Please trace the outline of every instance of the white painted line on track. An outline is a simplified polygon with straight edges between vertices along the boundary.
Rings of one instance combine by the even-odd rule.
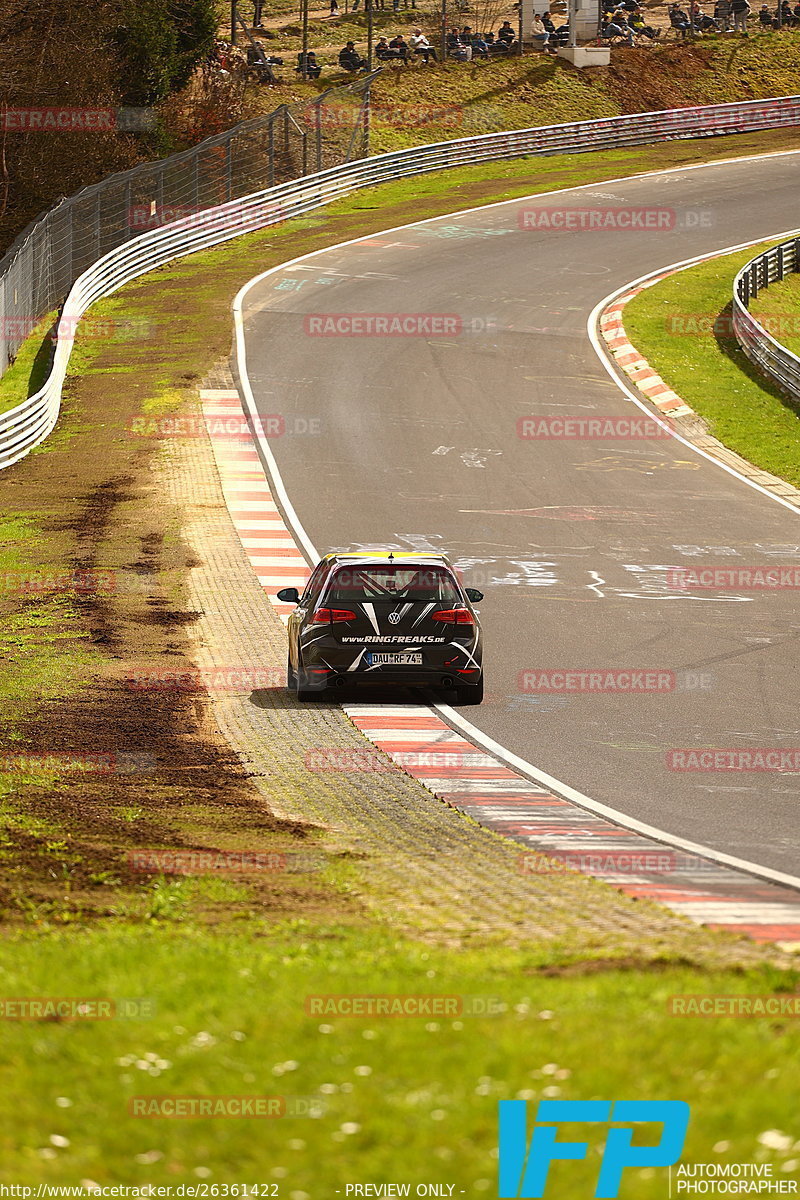
[[[496,208],[599,186],[759,160],[800,154],[797,149],[721,160],[614,178],[477,206],[372,233],[301,255],[259,274],[242,287],[233,301],[236,355],[239,378],[245,402],[275,497],[279,500],[288,525],[312,568],[321,557],[303,526],[287,492],[269,441],[261,431],[258,411],[248,373],[243,308],[247,293],[270,276],[316,257],[414,227]],[[375,715],[434,717],[437,712],[443,720],[517,772],[573,804],[628,831],[700,857],[727,868],[777,884],[800,890],[800,878],[702,845],[641,822],[568,786],[502,746],[448,705],[404,707],[344,705],[345,712],[363,719]],[[658,417],[623,384],[599,347],[596,335],[597,317],[615,298],[642,280],[627,283],[597,305],[589,318],[589,339],[613,381],[629,399],[656,421]],[[758,492],[795,512],[799,510],[688,442],[664,423],[676,440]],[[480,780],[464,780],[465,798],[472,789],[493,792],[495,787],[480,787]],[[759,238],[715,253],[727,253],[769,240],[771,235]],[[458,777],[439,781],[443,790],[455,791],[458,787]],[[688,266],[714,255],[702,255],[678,265]],[[671,268],[661,268],[642,277],[646,280],[663,273]],[[786,906],[796,925],[798,909]],[[736,905],[722,902],[722,910],[729,913]],[[777,904],[763,906],[776,917]],[[413,729],[405,730],[411,741],[417,735]],[[778,239],[791,235],[785,233],[774,235]]]

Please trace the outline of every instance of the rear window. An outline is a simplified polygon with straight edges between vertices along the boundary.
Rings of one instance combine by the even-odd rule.
[[[423,601],[452,604],[462,600],[452,575],[445,570],[437,567],[414,567],[406,564],[402,566],[380,566],[348,567],[339,569],[332,578],[327,595],[328,600],[337,602],[351,600],[374,601],[386,600]]]

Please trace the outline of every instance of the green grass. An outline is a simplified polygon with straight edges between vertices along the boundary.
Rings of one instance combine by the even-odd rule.
[[[508,952],[501,947],[455,955],[385,933],[312,926],[300,921],[270,930],[247,929],[224,940],[190,930],[130,930],[21,939],[0,948],[5,997],[144,998],[154,1015],[75,1023],[4,1020],[0,1099],[1,1181],[131,1183],[278,1182],[281,1196],[328,1196],[353,1181],[447,1181],[471,1196],[496,1194],[496,1107],[498,1099],[581,1098],[685,1099],[693,1111],[684,1159],[699,1161],[770,1161],[779,1179],[790,1152],[763,1151],[757,1136],[768,1129],[791,1130],[798,1068],[797,1039],[785,1020],[695,1019],[667,1015],[670,994],[767,993],[796,988],[796,977],[781,972],[701,976],[675,965],[648,973],[616,971],[549,977],[540,973],[541,949]],[[264,1095],[314,1098],[327,1106],[317,1119],[135,1119],[127,1114],[132,1096]],[[501,1010],[494,1015],[409,1018],[308,1016],[305,998],[330,994],[479,996]],[[564,1200],[591,1195],[599,1157],[593,1151],[587,1163],[554,1167]],[[666,1172],[631,1171],[620,1193],[621,1200],[663,1200]]]
[[[14,362],[5,372],[0,379],[0,414],[16,406],[35,393],[44,385],[49,371],[52,349],[52,345],[49,336],[45,336],[52,327],[57,315],[55,310],[43,318],[36,326],[20,348]]]
[[[0,943],[3,996],[147,997],[156,1007],[151,1018],[70,1024],[5,1021],[2,1028],[0,1182],[260,1182],[280,1184],[281,1200],[316,1200],[355,1180],[445,1181],[475,1197],[495,1194],[496,1102],[502,1098],[536,1098],[556,1086],[563,1098],[686,1098],[695,1110],[685,1157],[742,1161],[768,1152],[756,1144],[760,1131],[790,1125],[797,1066],[797,1041],[779,1021],[669,1018],[664,1007],[670,993],[765,992],[797,985],[793,975],[692,972],[675,959],[653,969],[625,971],[599,961],[584,975],[566,946],[542,941],[511,952],[494,940],[478,951],[448,952],[402,938],[383,923],[360,929],[299,921],[277,926],[248,916],[246,884],[217,879],[155,880],[133,903],[115,888],[113,872],[98,872],[108,890],[109,920],[89,930],[29,931]],[[286,224],[188,258],[136,281],[93,310],[96,316],[131,310],[153,322],[136,396],[142,412],[174,411],[182,402],[181,376],[203,374],[230,345],[229,299],[243,281],[272,264],[338,240],[464,207],[681,163],[786,145],[786,134],[642,148],[605,155],[523,160],[431,175],[358,193],[312,218]],[[307,993],[415,993],[500,997],[507,1008],[497,1016],[456,1020],[309,1019],[303,1006]],[[146,1094],[322,1096],[330,1107],[320,1119],[147,1121],[127,1117],[130,1096]],[[0,532],[0,550],[13,566],[30,536],[29,553],[42,557],[43,528],[34,512]],[[559,1198],[592,1195],[596,1154],[588,1164],[559,1165]],[[632,1175],[623,1185],[622,1200],[662,1200],[665,1173]],[[29,645],[10,643],[14,656],[28,650],[36,663],[62,645],[36,626],[16,633]],[[241,917],[214,934],[198,918],[198,910],[241,903]],[[94,344],[79,337],[72,371],[86,378],[99,367]],[[18,658],[7,699],[27,700],[25,673]],[[24,804],[15,797],[14,828],[49,837],[49,828],[25,826]],[[31,906],[31,925],[54,929],[49,909]],[[133,787],[122,819],[135,823],[141,814]],[[331,893],[348,886],[345,868],[325,880]],[[70,872],[53,832],[53,868]],[[132,343],[117,348],[122,368],[139,349]],[[51,687],[63,686],[64,672],[57,660]],[[182,339],[187,320],[202,345]],[[127,370],[119,387],[131,388]]]
[[[793,274],[761,291],[758,297],[750,303],[749,309],[757,319],[762,320],[769,332],[783,345],[800,357],[800,275]]]
[[[773,36],[734,40],[728,37],[707,37],[692,45],[663,44],[615,52],[610,67],[578,72],[563,61],[536,52],[500,61],[461,63],[450,61],[426,67],[387,67],[371,87],[375,114],[372,142],[374,152],[495,130],[551,124],[635,112],[795,94],[800,66],[800,34],[789,30]],[[364,51],[366,42],[365,19],[362,11],[336,21],[312,20],[309,29],[310,46],[325,48],[317,55],[324,68],[321,79],[304,84],[295,75],[287,58],[301,47],[296,13],[289,14],[284,26],[265,42],[271,54],[286,53],[288,66],[278,70],[280,84],[250,94],[249,102],[255,111],[270,112],[278,102],[292,103],[314,98],[322,89],[350,81],[338,69],[335,52],[351,37]],[[419,21],[434,45],[439,46],[438,30],[431,13],[376,12],[376,33],[407,31]],[[444,107],[451,111],[447,121],[437,120],[433,110]],[[462,18],[475,25],[475,12]]]
[[[671,388],[707,421],[712,435],[760,468],[800,486],[800,410],[748,362],[734,338],[728,333],[732,282],[738,270],[767,244],[718,258],[680,272],[642,292],[625,307],[624,320],[627,336]],[[713,322],[721,315],[724,331],[713,334]],[[711,330],[703,333],[687,332],[701,327]]]

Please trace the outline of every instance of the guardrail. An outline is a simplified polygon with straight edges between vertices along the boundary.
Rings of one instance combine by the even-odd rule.
[[[65,303],[58,326],[56,349],[50,375],[43,389],[0,417],[0,469],[17,461],[48,435],[57,420],[61,393],[78,320],[96,300],[110,295],[133,278],[173,259],[316,209],[360,188],[444,168],[524,156],[587,152],[667,140],[719,135],[800,124],[800,96],[723,105],[641,114],[546,127],[508,131],[425,145],[350,162],[210,208],[135,237],[102,256],[75,280]]]
[[[800,237],[796,237],[771,248],[749,261],[735,277],[733,291],[732,318],[733,331],[743,351],[751,361],[774,380],[785,391],[795,398],[800,398],[800,358],[774,338],[748,310],[750,300],[757,297],[761,290],[795,272],[800,272]]]

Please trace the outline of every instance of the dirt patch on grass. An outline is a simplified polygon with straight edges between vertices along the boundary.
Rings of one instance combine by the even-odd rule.
[[[21,646],[28,657],[24,670],[46,680],[38,695],[23,686],[24,672],[0,691],[13,718],[0,735],[0,755],[51,755],[51,764],[0,775],[0,857],[4,865],[0,915],[6,923],[189,919],[215,924],[249,918],[309,917],[352,922],[369,921],[359,889],[327,882],[319,872],[285,870],[238,878],[152,880],[131,869],[127,855],[141,847],[260,852],[288,856],[316,848],[320,827],[314,820],[282,821],[270,811],[270,785],[282,812],[280,776],[268,781],[267,803],[219,737],[204,690],[132,687],[129,681],[159,673],[191,675],[196,607],[187,602],[186,581],[197,561],[182,539],[184,512],[166,496],[158,463],[169,448],[137,433],[137,418],[194,411],[191,398],[196,381],[229,352],[231,299],[243,282],[265,268],[324,245],[469,205],[621,173],[796,143],[800,134],[787,133],[643,148],[605,164],[601,159],[529,160],[497,166],[495,179],[486,179],[487,169],[435,176],[361,194],[321,214],[237,240],[213,253],[192,256],[136,281],[96,310],[100,316],[135,315],[146,339],[78,344],[60,425],[44,447],[0,477],[0,499],[6,515],[0,534],[0,556],[15,551],[22,565],[106,581],[93,590],[74,586],[49,595],[0,594],[0,615],[21,623],[22,633],[0,640],[0,654],[15,665]],[[717,955],[717,940],[654,909],[641,921],[631,905],[609,895],[602,902],[615,910],[607,929],[626,926],[618,944],[641,943],[647,921],[704,954]],[[731,953],[758,956],[764,952],[738,945]],[[431,923],[426,907],[420,903],[417,924]],[[353,848],[344,843],[332,853],[343,859]],[[460,938],[463,912],[451,935]]]
[[[144,360],[139,346],[110,343],[81,349],[85,375],[69,383],[67,413],[54,442],[0,476],[0,495],[7,527],[21,513],[35,526],[0,598],[0,611],[24,621],[28,663],[48,654],[51,641],[77,647],[80,659],[66,659],[45,703],[22,702],[0,734],[3,795],[0,811],[0,852],[4,866],[0,908],[5,922],[69,922],[125,916],[135,920],[153,917],[154,877],[132,868],[129,853],[143,847],[258,853],[269,867],[248,876],[233,898],[197,895],[194,917],[215,922],[239,915],[348,917],[358,912],[356,903],[331,895],[314,872],[285,869],[312,840],[313,827],[276,818],[209,723],[207,694],[194,683],[189,633],[198,615],[182,604],[182,582],[194,563],[180,537],[180,514],[153,491],[153,444],[128,433],[132,411],[167,386],[173,396],[194,380],[180,353],[172,353],[172,377],[163,379],[170,342]],[[166,289],[173,322],[184,323],[190,343],[193,299]],[[159,685],[159,672],[184,680],[179,686]],[[122,373],[133,356],[139,360],[135,375]]]

